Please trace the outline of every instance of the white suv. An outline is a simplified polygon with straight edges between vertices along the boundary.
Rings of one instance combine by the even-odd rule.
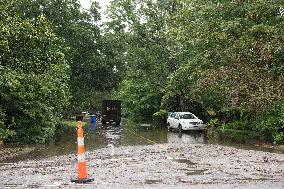
[[[173,129],[177,129],[181,132],[183,130],[203,130],[204,128],[203,121],[201,120],[192,113],[188,112],[172,112],[167,119],[167,126],[169,131],[171,131]]]

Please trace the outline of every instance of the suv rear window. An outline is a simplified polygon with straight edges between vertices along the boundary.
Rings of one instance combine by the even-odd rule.
[[[176,114],[177,113],[173,113],[169,116],[173,118],[174,118]]]
[[[196,117],[194,115],[190,114],[183,114],[182,116],[181,114],[181,119],[196,119]]]

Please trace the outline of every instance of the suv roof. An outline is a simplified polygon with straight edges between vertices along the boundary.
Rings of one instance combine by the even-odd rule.
[[[194,113],[188,112],[173,112],[173,113],[186,114],[192,114]]]

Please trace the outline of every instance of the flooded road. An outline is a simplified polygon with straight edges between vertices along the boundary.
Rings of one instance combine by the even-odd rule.
[[[120,146],[147,145],[151,144],[174,143],[189,143],[194,144],[198,143],[201,144],[206,143],[202,132],[189,133],[180,135],[176,132],[167,132],[166,128],[156,127],[146,124],[139,125],[139,124],[126,125],[126,120],[123,120],[122,124],[118,126],[111,124],[107,124],[103,125],[98,122],[96,126],[90,125],[84,127],[85,141],[85,147],[87,151],[91,151],[109,146],[119,147]],[[11,145],[7,144],[3,146],[0,146],[0,163],[13,163],[21,160],[32,159],[39,159],[47,157],[72,154],[76,154],[77,146],[76,141],[77,139],[76,128],[70,128],[62,135],[57,137],[56,141],[50,144],[42,145]]]
[[[90,125],[84,127],[85,141],[85,148],[87,151],[91,151],[110,146],[118,147],[121,146],[145,145],[170,143],[191,144],[210,144],[211,140],[207,139],[203,132],[186,132],[181,135],[177,132],[168,132],[166,128],[145,124],[127,124],[127,120],[123,119],[121,126],[117,126],[110,124],[103,125],[98,122],[96,126]],[[69,128],[69,130],[63,132],[63,134],[57,137],[56,141],[49,144],[41,145],[8,145],[10,144],[0,145],[0,163],[12,163],[29,159],[38,159],[61,155],[76,154],[77,148],[76,140],[77,140],[76,128]],[[259,147],[251,145],[239,144],[223,144],[221,145],[231,146],[242,149],[281,153],[283,152],[281,151],[269,148]]]
[[[126,125],[124,121],[121,126],[107,125],[103,126],[99,124],[98,127],[91,126],[85,127],[85,142],[88,176],[94,178],[93,182],[86,185],[82,188],[156,188],[160,189],[167,188],[191,188],[195,189],[204,188],[273,188],[277,189],[284,188],[284,155],[261,151],[252,150],[245,146],[230,147],[222,145],[210,144],[202,132],[185,133],[180,135],[176,132],[169,132],[164,128],[159,127],[153,128],[146,124],[140,125]],[[22,147],[18,148],[18,157],[5,154],[0,163],[0,189],[5,188],[81,188],[82,185],[70,182],[77,176],[76,136],[75,129],[62,136],[54,144]],[[1,153],[5,152],[8,147],[1,147]],[[247,148],[246,150],[240,148]]]

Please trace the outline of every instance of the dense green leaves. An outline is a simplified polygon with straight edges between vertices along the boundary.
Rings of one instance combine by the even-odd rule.
[[[89,10],[82,10],[78,0],[38,0],[34,1],[22,0],[17,0],[15,9],[20,12],[21,17],[30,19],[37,20],[38,16],[43,16],[51,23],[54,33],[64,39],[64,44],[68,47],[69,51],[65,53],[65,57],[70,67],[70,79],[71,103],[69,109],[75,112],[95,108],[82,101],[82,99],[89,99],[92,97],[93,91],[99,91],[112,90],[113,87],[117,86],[120,79],[119,74],[114,72],[114,68],[118,67],[113,54],[116,49],[112,47],[116,42],[104,37],[101,32],[99,25],[100,16],[99,11],[99,7],[97,2],[93,2]]]
[[[125,64],[125,74],[123,78],[124,80],[120,87],[119,97],[124,101],[125,108],[129,115],[137,120],[144,120],[151,119],[153,113],[159,110],[162,95],[165,91],[165,87],[167,82],[167,77],[169,74],[171,69],[173,69],[171,63],[175,61],[170,59],[170,52],[168,48],[168,41],[164,34],[164,30],[166,29],[166,24],[167,6],[159,1],[155,3],[151,1],[132,1],[124,0],[122,1],[113,1],[110,8],[110,15],[113,20],[109,25],[109,29],[115,33],[124,45],[123,60]]]
[[[262,133],[263,137],[267,137],[268,138],[276,143],[284,143],[284,105],[283,100],[278,103],[269,107],[265,112],[254,121],[253,122],[254,128],[261,133]]]
[[[89,10],[82,10],[78,0],[19,0],[11,1],[5,0],[0,2],[0,84],[1,130],[1,139],[12,135],[5,131],[15,131],[17,136],[13,139],[25,142],[45,142],[54,135],[55,126],[61,121],[63,114],[70,115],[82,111],[98,109],[100,101],[108,94],[107,90],[112,90],[119,84],[124,68],[121,51],[122,45],[118,43],[115,36],[107,33],[103,36],[99,24],[100,16],[98,3],[94,1]]]
[[[128,103],[127,107],[130,113],[139,112],[141,107],[152,107],[147,109],[153,112],[158,105],[153,106],[153,101],[142,101],[142,99],[155,99],[161,102],[161,108],[171,111],[183,111],[188,110],[205,117],[210,117],[209,111],[217,113],[213,118],[218,121],[220,125],[234,122],[242,127],[252,124],[249,120],[258,118],[263,112],[267,111],[271,104],[277,103],[283,99],[284,90],[283,69],[284,32],[283,1],[279,0],[241,0],[226,1],[214,0],[139,1],[114,1],[109,9],[112,17],[120,27],[124,28],[124,35],[128,34],[125,41],[126,51],[127,70],[124,83],[120,89],[123,99]],[[282,127],[278,123],[276,127]],[[247,129],[253,129],[248,126]]]
[[[16,12],[11,11],[0,19],[1,31],[0,39],[2,48],[0,54],[1,59],[0,90],[0,101],[1,107],[4,111],[4,116],[1,121],[4,122],[4,128],[11,130],[18,136],[23,136],[18,140],[25,140],[25,142],[45,142],[45,140],[53,136],[54,132],[55,126],[60,120],[61,114],[68,104],[69,94],[68,90],[69,74],[69,68],[64,53],[68,52],[60,38],[55,35],[49,22],[44,17],[38,16],[36,21],[20,18]],[[28,133],[27,130],[38,130],[38,133]],[[0,138],[5,137],[4,133]],[[7,2],[7,7],[11,4]]]
[[[2,138],[15,134],[26,139],[26,141],[43,142],[54,134],[54,129],[63,112],[74,113],[78,111],[98,109],[100,100],[111,95],[122,100],[124,109],[129,116],[137,120],[145,120],[152,119],[152,115],[162,109],[156,116],[164,117],[166,111],[191,111],[210,123],[228,128],[254,129],[271,134],[277,142],[283,142],[282,119],[282,106],[276,106],[283,101],[284,91],[284,74],[283,70],[284,52],[284,4],[282,0],[167,0],[152,1],[148,0],[113,0],[108,8],[109,20],[101,25],[98,2],[94,2],[89,10],[82,10],[78,0],[19,0],[11,1],[5,0],[0,2],[0,124]]]

